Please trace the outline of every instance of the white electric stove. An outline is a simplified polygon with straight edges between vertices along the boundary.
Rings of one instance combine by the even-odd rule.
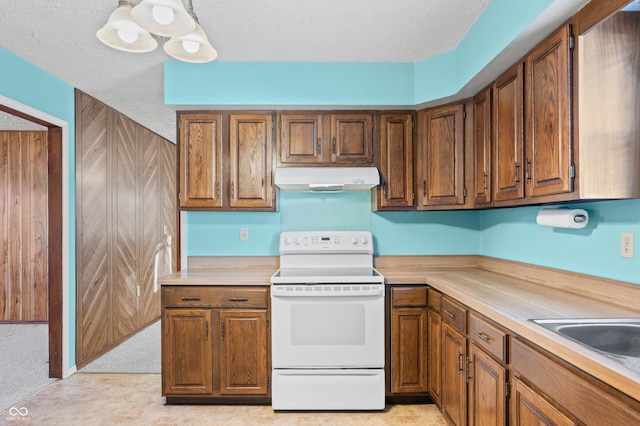
[[[280,269],[271,277],[272,317],[272,405],[275,410],[381,410],[385,408],[384,341],[384,277],[373,268],[373,238],[369,231],[307,231],[301,232],[283,232],[280,237]]]

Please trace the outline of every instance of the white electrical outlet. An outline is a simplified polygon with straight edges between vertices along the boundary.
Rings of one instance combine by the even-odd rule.
[[[634,258],[634,232],[623,232],[621,235],[621,257],[626,258]]]
[[[239,237],[239,238],[241,242],[245,242],[249,240],[248,232],[248,228],[240,228]]]

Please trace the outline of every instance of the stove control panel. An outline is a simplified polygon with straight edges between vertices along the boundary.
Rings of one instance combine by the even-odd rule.
[[[296,231],[294,232],[282,232],[280,236],[280,254],[303,253],[373,253],[373,240],[371,232],[367,231]]]

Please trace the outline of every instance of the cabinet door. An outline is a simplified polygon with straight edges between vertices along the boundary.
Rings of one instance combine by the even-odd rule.
[[[439,107],[422,112],[419,124],[422,128],[420,143],[421,147],[421,172],[423,179],[422,185],[423,187],[422,206],[449,206],[461,205],[465,203],[464,170],[464,105],[460,103],[443,107]]]
[[[282,114],[280,117],[280,144],[279,148],[280,162],[283,164],[317,164],[323,162],[323,125],[322,114]]]
[[[212,346],[210,334],[211,318],[211,311],[206,309],[168,309],[164,311],[163,328],[163,359],[163,390],[165,395],[210,395],[213,391],[212,356]]]
[[[220,378],[221,382],[220,391],[221,395],[242,395],[246,394],[259,395],[266,395],[268,391],[267,381],[268,376],[267,323],[267,310],[221,310],[220,315],[221,330],[220,339]]]
[[[429,394],[435,403],[439,406],[441,405],[441,394],[442,384],[441,380],[442,360],[442,328],[441,315],[433,309],[429,309],[427,321],[428,345],[427,359],[428,377],[428,390]]]
[[[512,400],[511,419],[510,424],[517,426],[541,425],[554,426],[570,426],[578,424],[553,405],[543,396],[530,388],[515,376],[512,381]]]
[[[230,149],[231,153],[230,164],[231,171],[230,194],[230,206],[242,208],[272,208],[274,204],[274,199],[272,191],[272,116],[268,114],[256,114],[252,115],[230,115]]]
[[[352,114],[331,114],[330,118],[331,144],[331,163],[370,164],[373,162],[373,114],[354,113]]]
[[[573,182],[571,170],[571,101],[570,81],[571,67],[569,42],[570,36],[570,26],[566,25],[535,48],[526,58],[526,101],[527,109],[526,132],[526,164],[525,168],[527,191],[527,196],[538,196],[556,194],[572,191]]]
[[[187,114],[180,117],[179,157],[180,193],[180,207],[219,207],[223,206],[222,197],[222,115],[210,114]]]
[[[504,368],[475,345],[471,343],[469,351],[469,383],[468,387],[469,425],[486,425],[505,426],[507,422],[506,407],[506,372]]]
[[[493,86],[492,106],[493,110],[493,143],[494,147],[493,176],[493,200],[500,201],[520,199],[524,197],[524,186],[522,182],[524,174],[523,159],[523,119],[523,63],[517,63],[496,80]]]
[[[491,203],[491,89],[486,89],[477,95],[473,100],[474,110],[474,163],[475,167],[474,182],[474,204],[477,205]]]
[[[378,189],[378,207],[382,208],[389,207],[413,207],[413,115],[409,114],[380,114],[380,130],[381,138],[380,161],[381,185]]]
[[[427,391],[427,373],[426,369],[427,353],[427,313],[426,307],[416,307],[414,308],[394,308],[392,312],[391,335],[392,333],[391,364],[391,393],[418,393]]]
[[[443,349],[442,360],[443,364],[442,377],[442,412],[449,424],[462,426],[466,424],[467,401],[466,382],[466,338],[449,324],[445,322],[442,326],[443,330]]]

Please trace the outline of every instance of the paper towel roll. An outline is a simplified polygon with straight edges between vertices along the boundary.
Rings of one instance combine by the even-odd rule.
[[[577,229],[584,228],[588,222],[588,212],[582,209],[576,209],[560,208],[558,209],[543,209],[539,211],[536,220],[537,223],[542,226],[546,226],[564,228],[573,228]]]

